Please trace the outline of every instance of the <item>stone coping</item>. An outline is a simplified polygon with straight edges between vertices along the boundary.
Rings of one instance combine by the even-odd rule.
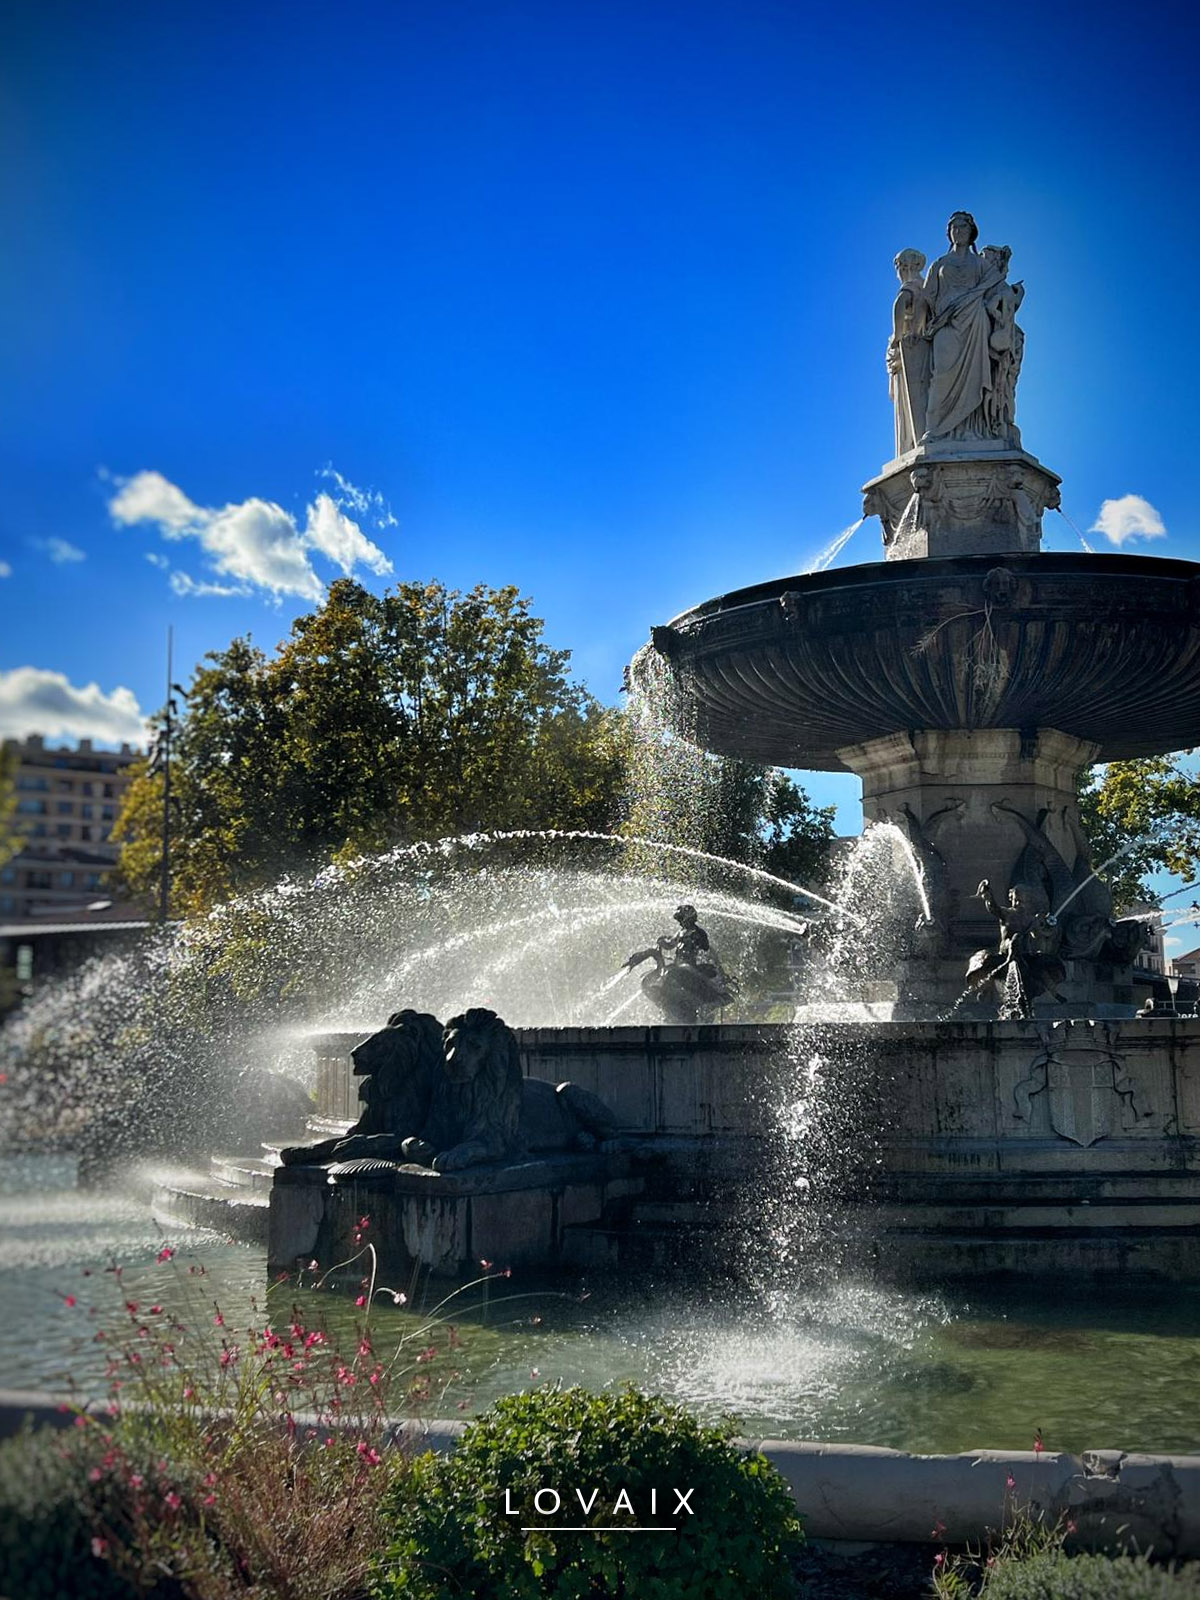
[[[447,1174],[413,1163],[398,1163],[394,1168],[345,1176],[330,1172],[329,1165],[282,1165],[274,1169],[274,1184],[280,1186],[342,1187],[352,1183],[361,1187],[386,1187],[395,1192],[444,1199],[512,1191],[553,1189],[569,1184],[601,1183],[627,1174],[628,1161],[625,1141],[613,1141],[619,1148],[610,1149],[607,1143],[593,1152],[553,1153],[510,1162],[481,1164]]]
[[[543,1054],[569,1053],[581,1047],[593,1049],[602,1041],[606,1054],[630,1053],[659,1055],[700,1050],[778,1050],[794,1042],[797,1031],[812,1027],[835,1036],[842,1034],[860,1043],[901,1041],[912,1038],[932,1038],[943,1044],[961,1039],[1043,1039],[1051,1029],[1099,1027],[1117,1028],[1126,1038],[1157,1038],[1200,1037],[1200,1017],[1163,1014],[1138,1018],[1131,1013],[1120,1017],[1037,1017],[1026,1020],[805,1019],[790,1023],[720,1024],[690,1026],[602,1027],[518,1027],[513,1030],[521,1047]],[[307,1038],[317,1053],[344,1054],[372,1030],[314,1030]]]
[[[867,1445],[750,1438],[738,1442],[767,1456],[787,1480],[810,1539],[840,1543],[899,1543],[962,1546],[983,1539],[1018,1508],[1075,1523],[1075,1542],[1097,1550],[1136,1547],[1166,1558],[1200,1557],[1200,1455],[1145,1454],[1109,1449],[1086,1450],[1079,1456],[1058,1452],[979,1450],[949,1455],[922,1455]],[[35,1425],[70,1426],[75,1408],[41,1391],[0,1390],[0,1439],[18,1433],[27,1418]],[[467,1423],[442,1419],[395,1422],[392,1439],[420,1449],[453,1450]]]

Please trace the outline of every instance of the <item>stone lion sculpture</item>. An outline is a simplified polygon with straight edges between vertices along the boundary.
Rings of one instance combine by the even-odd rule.
[[[283,1164],[314,1164],[390,1154],[399,1130],[423,1127],[428,1120],[435,1087],[440,1078],[444,1030],[435,1016],[404,1008],[390,1016],[386,1026],[359,1043],[351,1053],[354,1074],[362,1079],[358,1093],[364,1107],[358,1120],[345,1135],[308,1146],[285,1147],[279,1151]]]
[[[419,1134],[404,1139],[399,1150],[404,1159],[443,1171],[454,1171],[484,1162],[504,1160],[523,1152],[520,1131],[523,1080],[515,1035],[493,1010],[472,1008],[448,1021],[442,1035],[442,1070],[436,1080],[428,1116]]]
[[[616,1117],[598,1097],[576,1085],[523,1078],[516,1036],[493,1010],[474,1007],[440,1025],[434,1017],[410,1011],[397,1013],[384,1028],[354,1049],[355,1071],[369,1073],[364,1085],[367,1107],[355,1128],[341,1138],[280,1151],[285,1164],[334,1164],[333,1177],[349,1180],[408,1161],[446,1173],[485,1163],[516,1159],[528,1153],[591,1149],[619,1131]]]

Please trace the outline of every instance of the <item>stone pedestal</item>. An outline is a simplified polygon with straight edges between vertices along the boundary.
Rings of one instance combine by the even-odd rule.
[[[987,440],[965,446],[920,447],[889,463],[878,476],[864,485],[864,516],[880,516],[888,561],[931,557],[1034,552],[1040,548],[1043,512],[1059,507],[1059,478],[1028,453],[1001,443],[989,450]]]
[[[864,815],[868,822],[892,822],[905,835],[913,852],[910,867],[920,879],[929,906],[928,921],[897,976],[897,1016],[941,1013],[963,993],[967,962],[975,950],[997,947],[999,925],[975,893],[982,879],[988,879],[997,900],[1004,902],[1030,838],[1023,818],[1079,879],[1090,870],[1076,802],[1076,775],[1097,758],[1097,745],[1057,730],[977,729],[897,733],[838,751],[845,764],[862,779]],[[1085,1003],[1088,1015],[1127,1014],[1133,1003],[1127,970],[1068,959],[1067,981],[1057,988],[1075,1015]],[[1036,1003],[1039,1015],[1056,1015],[1062,1008],[1047,998]],[[897,838],[898,867],[904,871],[907,847]]]

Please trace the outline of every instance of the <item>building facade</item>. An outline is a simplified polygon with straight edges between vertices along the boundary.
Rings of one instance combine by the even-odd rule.
[[[24,841],[17,855],[0,867],[0,922],[7,923],[83,908],[111,891],[110,878],[120,850],[110,837],[129,780],[129,770],[141,753],[126,743],[118,751],[98,750],[86,738],[73,748],[49,748],[42,737],[34,734],[23,740],[5,740],[5,749],[16,756],[16,826]]]

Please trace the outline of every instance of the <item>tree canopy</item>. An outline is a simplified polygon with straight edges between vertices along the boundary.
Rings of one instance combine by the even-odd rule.
[[[568,676],[569,653],[546,646],[540,621],[514,587],[452,591],[437,583],[403,583],[380,597],[343,579],[333,584],[321,609],[298,619],[272,657],[243,637],[205,658],[192,677],[174,750],[172,836],[175,910],[189,911],[344,854],[489,828],[595,828],[610,825],[617,811],[623,767],[613,716]],[[121,869],[132,889],[145,891],[155,882],[161,859],[162,775],[144,762],[129,790],[113,835],[124,841]]]
[[[1117,856],[1102,874],[1112,890],[1115,903],[1121,908],[1153,896],[1144,880],[1146,875],[1162,868],[1192,880],[1200,873],[1200,783],[1186,753],[1113,762],[1085,774],[1080,795],[1081,816],[1097,867]]]

